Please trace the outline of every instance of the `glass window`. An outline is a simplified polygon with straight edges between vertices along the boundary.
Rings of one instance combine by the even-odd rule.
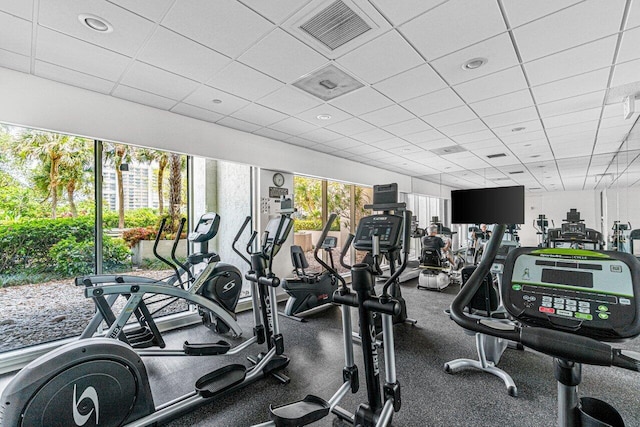
[[[317,242],[323,227],[323,180],[301,176],[294,176],[294,205],[297,210],[294,223],[294,244],[301,247],[309,266],[305,271],[312,272],[321,272],[322,268],[315,260],[313,254],[314,246]]]
[[[68,135],[0,125],[0,351],[7,351],[78,335],[93,312],[93,302],[84,298],[82,291],[74,285],[74,276],[94,273],[94,236],[95,210],[93,169],[94,165],[94,141]],[[126,263],[129,249],[120,242],[114,242],[113,264]]]

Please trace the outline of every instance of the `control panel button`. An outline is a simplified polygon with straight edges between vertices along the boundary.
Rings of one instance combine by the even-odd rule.
[[[622,305],[630,305],[631,303],[630,299],[626,298],[619,298],[619,303]]]
[[[540,304],[544,307],[552,307],[552,303],[550,302],[543,302]]]
[[[598,307],[598,311],[602,312],[606,312],[609,311],[607,306],[605,305],[599,305]]]
[[[553,314],[555,313],[555,310],[553,308],[547,307],[541,307],[543,306],[539,307],[539,311],[544,313]]]
[[[584,320],[592,320],[593,318],[594,317],[590,314],[582,313],[576,313],[574,314],[575,318],[576,318]]]
[[[581,307],[590,307],[590,303],[586,301],[579,301],[578,304]]]
[[[577,303],[577,301],[575,300],[567,299],[566,302],[567,305],[576,305]]]
[[[598,317],[601,319],[605,320],[609,318],[609,314],[608,313],[600,312],[599,314],[598,312]]]
[[[517,284],[513,284],[515,285],[512,285],[512,289],[515,291],[520,291],[522,288],[522,286]]]
[[[563,316],[566,316],[573,317],[573,312],[566,310],[558,310],[557,309],[556,314]]]
[[[564,304],[565,303],[565,299],[563,298],[555,298],[554,301],[556,303]]]
[[[581,313],[590,313],[590,309],[589,307],[583,308],[585,307],[580,307],[578,311]]]

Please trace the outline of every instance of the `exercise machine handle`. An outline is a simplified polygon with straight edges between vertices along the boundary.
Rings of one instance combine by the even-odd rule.
[[[250,238],[248,242],[247,243],[246,250],[248,254],[251,254],[252,252],[252,248],[255,240],[257,236],[257,231],[254,230],[252,233]]]
[[[178,269],[175,264],[172,263],[165,258],[160,255],[157,250],[163,232],[166,224],[167,218],[163,217],[160,224],[154,243],[153,248],[153,252],[154,256],[162,262],[171,267],[174,271],[177,280],[180,284],[182,286],[181,276]]]
[[[326,223],[318,240],[314,249],[313,255],[315,260],[332,275],[338,279],[341,283],[344,289],[346,286],[346,282],[342,276],[337,272],[333,266],[330,266],[321,259],[318,255],[319,249],[322,245],[328,234],[334,222],[337,217],[337,214],[331,213]]]
[[[347,264],[344,262],[344,258],[349,250],[353,241],[355,237],[354,234],[350,233],[347,237],[345,244],[344,244],[340,254],[340,263],[343,267],[347,269],[351,269],[352,266]]]
[[[410,239],[411,234],[410,225],[412,217],[412,212],[409,210],[405,210],[403,213],[403,247],[402,251],[404,255],[402,263],[400,267],[385,283],[383,287],[382,295],[388,298],[388,290],[392,283],[394,283],[397,279],[404,271],[408,264],[410,248]]]
[[[236,248],[236,244],[247,226],[251,220],[251,216],[247,216],[239,230],[235,236],[232,243],[232,248],[234,252],[244,260],[247,264],[251,265],[251,264],[250,260],[246,257]]]
[[[190,283],[194,281],[194,278],[189,268],[178,260],[175,254],[177,249],[184,226],[187,220],[183,217],[180,221],[178,228],[172,247],[171,253],[171,257],[175,264],[181,267],[188,275]]]

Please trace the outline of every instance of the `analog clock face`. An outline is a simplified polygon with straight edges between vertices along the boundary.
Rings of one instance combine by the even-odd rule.
[[[277,187],[281,187],[283,185],[285,180],[283,175],[280,173],[275,173],[273,176],[273,182]]]

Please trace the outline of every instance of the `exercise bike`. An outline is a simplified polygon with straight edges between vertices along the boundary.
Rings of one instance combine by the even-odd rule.
[[[108,326],[104,336],[119,339],[135,348],[164,347],[164,341],[153,317],[155,313],[180,300],[197,305],[203,324],[217,333],[225,333],[230,332],[233,337],[238,337],[243,333],[236,320],[235,311],[242,288],[242,276],[237,267],[220,262],[219,254],[208,251],[208,242],[217,234],[220,218],[216,213],[207,213],[200,218],[193,231],[187,238],[192,242],[200,244],[200,250],[188,256],[186,264],[180,262],[175,255],[179,237],[187,220],[182,219],[171,252],[172,264],[156,253],[158,236],[154,248],[157,257],[174,268],[177,280],[169,281],[160,281],[143,277],[120,275],[95,275],[76,278],[76,285],[85,287],[85,297],[93,299],[96,309],[96,313],[80,335],[81,339],[92,337],[96,335],[104,322]],[[126,299],[125,305],[117,317],[113,310],[113,305],[120,295]],[[232,246],[235,252],[241,255],[235,246],[242,233],[250,221],[248,217],[235,237]],[[133,313],[138,323],[138,328],[125,330],[125,326]],[[152,312],[147,304],[151,299],[154,303],[169,301],[158,309]],[[207,265],[195,278],[191,271],[192,267],[203,263]],[[188,282],[179,281],[180,271],[187,272]],[[135,298],[125,284],[136,284]],[[164,219],[160,229],[164,227]]]
[[[290,214],[284,212],[279,219],[272,219],[267,226],[259,248],[252,248],[257,234],[253,232],[247,246],[248,257],[242,255],[252,268],[245,276],[254,290],[254,313],[259,322],[255,339],[246,342],[266,343],[266,352],[260,353],[252,366],[229,364],[205,375],[196,381],[194,391],[160,406],[155,407],[145,366],[138,353],[122,341],[106,338],[82,339],[61,347],[31,362],[14,377],[2,393],[1,421],[5,427],[21,426],[40,427],[84,425],[115,426],[148,426],[167,420],[213,400],[228,392],[236,390],[270,374],[285,383],[290,379],[277,372],[288,365],[289,360],[284,354],[283,337],[279,330],[278,317],[273,304],[276,300],[276,288],[281,281],[272,272],[273,259],[288,236],[293,224]],[[124,283],[115,285],[98,285],[84,290],[94,298],[108,292],[109,287],[128,287],[129,301],[136,300],[141,296],[143,284]],[[185,351],[165,352],[168,356],[232,354],[220,342],[207,347],[203,345],[193,354],[185,342]],[[202,302],[205,298],[195,294],[190,297],[197,303]],[[191,287],[202,285],[198,280]],[[241,231],[250,222],[248,218]]]
[[[581,382],[581,364],[618,367],[640,372],[640,354],[619,348],[614,348],[605,342],[617,342],[637,337],[640,333],[640,262],[630,254],[620,252],[566,248],[519,248],[511,251],[505,260],[502,293],[502,299],[505,309],[517,322],[509,325],[490,319],[474,319],[464,312],[464,307],[470,304],[497,253],[505,229],[505,225],[496,225],[484,258],[465,286],[455,298],[451,307],[451,318],[465,329],[520,343],[526,347],[554,357],[554,374],[557,382],[558,398],[557,426],[564,427],[624,426],[623,419],[613,406],[599,399],[578,397],[578,387]]]
[[[291,257],[297,278],[283,279],[281,286],[289,296],[284,311],[284,315],[302,321],[307,321],[297,316],[303,313],[319,307],[328,307],[333,301],[333,295],[338,287],[338,280],[335,273],[335,267],[333,257],[333,250],[337,244],[337,238],[333,236],[326,236],[329,230],[326,225],[321,236],[322,239],[316,243],[314,250],[314,257],[321,265],[325,265],[320,259],[318,253],[320,249],[324,250],[328,255],[330,262],[330,269],[325,268],[322,273],[309,273],[304,270],[309,266],[301,247],[295,245],[291,247]]]

